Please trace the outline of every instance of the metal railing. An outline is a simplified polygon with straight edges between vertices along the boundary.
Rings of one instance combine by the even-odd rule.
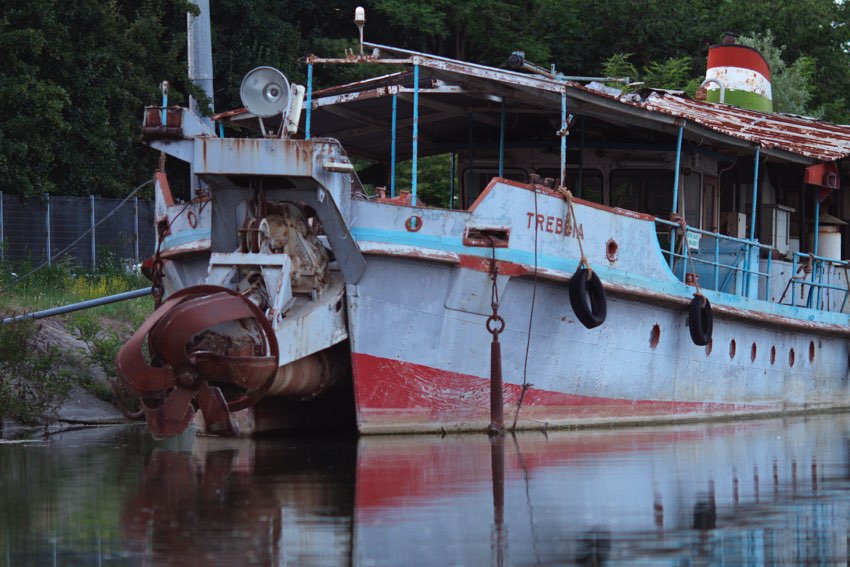
[[[683,227],[679,223],[655,217],[656,223],[670,227],[671,246],[669,250],[662,247],[662,253],[667,255],[671,270],[675,271],[676,258],[681,260],[681,280],[686,282],[686,274],[691,263],[705,265],[713,267],[713,288],[708,285],[702,286],[717,291],[727,292],[730,281],[737,281],[737,277],[740,273],[742,285],[739,289],[736,285],[735,294],[749,297],[750,283],[753,275],[759,283],[759,278],[763,278],[765,282],[764,300],[769,300],[771,258],[772,254],[768,254],[765,273],[758,270],[759,264],[757,256],[755,268],[750,266],[753,248],[771,251],[771,246],[760,243],[756,240],[748,240],[686,226],[681,248],[681,252],[677,252],[674,245],[676,234]],[[692,233],[707,236],[714,238],[713,260],[704,258],[698,254],[692,254],[687,239],[687,233]],[[722,240],[740,245],[739,251],[743,253],[734,264],[726,264],[720,261],[720,246]],[[721,284],[720,274],[723,269],[729,269]]]
[[[839,311],[843,311],[846,305],[850,291],[847,272],[850,262],[807,253],[794,252],[792,265],[791,292],[791,305],[797,306],[796,293],[797,286],[801,286],[801,294],[805,286],[809,286],[809,291],[805,307],[821,310],[823,290],[834,290],[845,294]],[[825,264],[843,268],[845,275],[845,286],[838,286],[823,282]],[[805,264],[811,266],[811,278],[807,280],[804,276],[800,277],[795,274],[806,266],[798,265],[798,259],[805,259]],[[810,272],[804,270],[804,275]]]

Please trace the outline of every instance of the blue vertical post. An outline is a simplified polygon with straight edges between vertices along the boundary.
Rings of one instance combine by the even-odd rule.
[[[453,209],[453,205],[455,188],[455,178],[456,174],[455,163],[456,156],[453,151],[450,155],[450,188],[449,209]],[[0,228],[2,228],[1,223],[0,224]],[[0,196],[2,196],[1,192]],[[1,232],[0,236],[2,236]]]
[[[313,67],[312,63],[308,65],[307,81],[306,108],[305,137],[306,141],[311,138],[311,122],[312,100]]]
[[[48,266],[52,264],[52,246],[50,214],[50,197],[47,193],[46,198],[46,254]]]
[[[757,147],[756,152],[754,170],[754,177],[753,198],[750,231],[749,240],[754,241],[756,220],[758,195],[759,173],[760,147]]]
[[[567,122],[567,116],[566,93],[565,88],[562,93],[561,108],[561,141],[560,145],[561,153],[561,165],[560,186],[565,186],[566,162],[566,144]]]
[[[749,239],[751,242],[755,240],[755,232],[758,198],[759,170],[760,152],[760,146],[757,146],[756,151],[754,167],[753,198],[751,213]],[[747,252],[745,260],[745,283],[744,288],[746,291],[746,295],[749,295],[749,291],[751,275],[750,259],[752,254],[752,244],[747,244]],[[758,271],[758,258],[756,261],[756,271]]]
[[[417,177],[418,155],[418,131],[419,109],[418,105],[419,93],[419,66],[418,63],[414,65],[414,86],[413,109],[413,121],[412,160],[411,201],[412,206],[416,206],[417,194]]]
[[[678,198],[680,173],[681,151],[684,126],[680,126],[678,132],[676,153],[674,179],[672,213],[678,213]],[[670,267],[673,267],[675,260],[674,251],[675,253],[676,232],[676,228],[671,228],[671,237],[669,246],[670,254]],[[683,238],[686,238],[686,234],[683,234]],[[683,255],[683,263],[684,261],[684,253]]]
[[[505,134],[505,117],[506,117],[504,96],[502,98],[500,116],[500,134],[499,157],[498,177],[503,177],[504,171],[504,156]]]
[[[223,139],[225,137],[224,132],[224,128],[223,121],[219,121],[218,123],[218,127],[219,137]]]
[[[167,115],[168,93],[168,81],[163,81],[164,82],[161,84],[162,98],[161,124],[164,129],[167,124]]]
[[[396,175],[397,143],[397,94],[393,94],[392,99],[392,115],[391,120],[392,124],[391,141],[390,187],[390,193],[391,197],[395,197],[396,193],[395,188]]]
[[[819,253],[819,218],[820,204],[819,191],[815,190],[815,221],[814,234],[813,253],[816,257]],[[815,259],[813,263],[813,268],[811,276],[812,283],[820,283],[820,270],[821,264],[819,260]],[[809,298],[807,303],[807,307],[812,307],[812,299],[815,294],[814,289],[814,285],[810,289]],[[817,303],[815,306],[816,310],[820,308],[820,287],[817,288]]]

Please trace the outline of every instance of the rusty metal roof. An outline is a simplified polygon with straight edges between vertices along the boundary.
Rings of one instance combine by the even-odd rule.
[[[579,115],[584,114],[612,124],[649,129],[673,134],[684,124],[686,138],[698,144],[704,141],[749,152],[759,146],[765,155],[796,162],[833,161],[850,156],[850,127],[797,116],[761,113],[723,104],[693,100],[682,92],[647,89],[627,94],[614,94],[579,83],[489,67],[401,49],[366,43],[377,55],[367,60],[380,65],[383,57],[390,57],[386,62],[411,68],[414,64],[420,66],[420,132],[424,155],[440,150],[440,143],[448,138],[466,136],[466,118],[473,108],[475,119],[484,124],[493,123],[500,99],[506,101],[515,112],[539,116],[550,110],[552,115],[560,115],[561,93],[566,93],[569,112]],[[413,79],[411,72],[405,71],[313,92],[313,135],[338,137],[343,144],[361,148],[364,155],[386,154],[389,140],[379,134],[382,126],[389,126],[391,95],[399,95],[399,137],[405,138],[411,122]],[[538,121],[548,133],[551,128]],[[237,120],[245,116],[228,116]]]
[[[649,90],[615,97],[618,102],[652,112],[664,114],[685,120],[687,131],[689,123],[696,124],[718,133],[746,141],[765,149],[774,149],[826,162],[840,159],[850,155],[850,126],[837,125],[807,117],[779,114],[767,114],[724,104],[693,100],[682,93]],[[602,93],[594,93],[598,96],[609,96]]]

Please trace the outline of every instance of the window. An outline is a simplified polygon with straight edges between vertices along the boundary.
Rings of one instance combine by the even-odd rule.
[[[672,210],[674,173],[668,170],[614,170],[610,176],[610,206],[646,213],[666,219]]]

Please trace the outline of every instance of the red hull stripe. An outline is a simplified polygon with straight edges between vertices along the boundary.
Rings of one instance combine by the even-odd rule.
[[[450,437],[392,436],[362,440],[357,466],[356,508],[359,520],[378,520],[386,507],[409,507],[456,495],[473,493],[489,486],[492,478],[492,448],[488,437],[467,435]],[[535,435],[521,436],[505,446],[505,480],[521,479],[526,474],[552,467],[564,467],[567,463],[607,455],[627,454],[653,447],[692,444],[707,438],[720,438],[748,431],[759,431],[773,426],[768,422],[749,422],[718,425],[710,428],[697,427],[669,429],[605,430],[582,434],[563,433],[546,437]]]
[[[355,389],[355,398],[361,427],[393,425],[393,426],[430,424],[449,427],[475,420],[485,419],[489,414],[489,379],[396,360],[354,353],[352,357]],[[667,416],[695,413],[724,413],[768,408],[764,405],[709,402],[638,400],[588,396],[538,389],[530,386],[525,396],[520,417],[549,422],[565,420]],[[519,385],[505,384],[503,389],[506,415],[513,415],[512,409],[517,405],[522,389]],[[486,356],[482,356],[482,365],[486,363]]]
[[[728,45],[710,47],[708,55],[708,68],[721,67],[735,67],[753,70],[761,74],[770,82],[770,70],[764,59],[758,51],[744,46]]]

